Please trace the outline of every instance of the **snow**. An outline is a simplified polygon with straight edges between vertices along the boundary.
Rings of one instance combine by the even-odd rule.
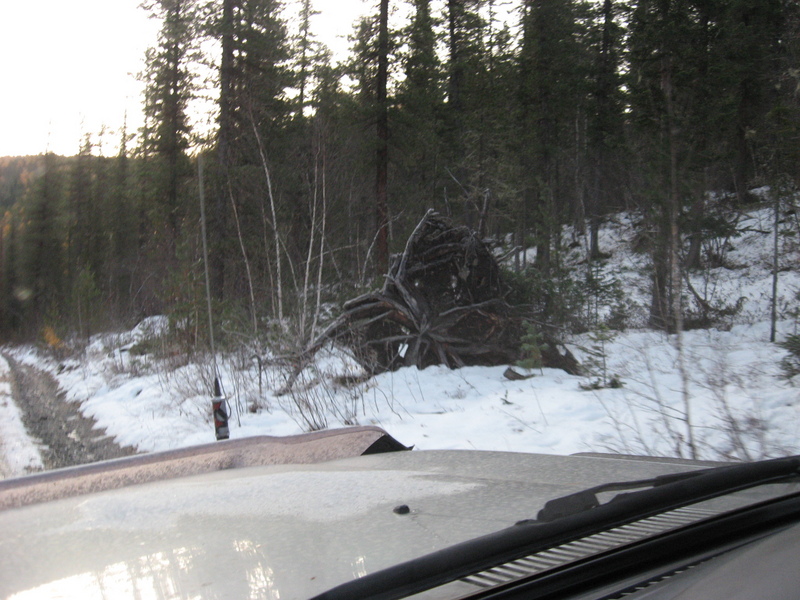
[[[43,468],[41,456],[37,445],[26,432],[19,409],[14,403],[12,398],[9,366],[6,360],[0,355],[0,411],[3,415],[0,419],[0,476],[17,477]]]
[[[219,357],[218,367],[231,410],[230,429],[232,439],[258,435],[292,435],[311,429],[359,424],[380,426],[404,444],[420,449],[473,449],[556,454],[606,452],[690,457],[692,440],[699,459],[750,459],[800,453],[800,390],[784,378],[779,365],[787,351],[768,341],[772,260],[771,213],[764,208],[742,216],[738,227],[743,233],[719,245],[723,265],[705,274],[692,274],[692,285],[715,306],[741,304],[741,310],[720,323],[720,329],[685,331],[680,354],[677,337],[641,328],[616,333],[605,345],[607,379],[614,375],[622,387],[593,389],[601,373],[579,378],[554,369],[533,370],[527,380],[511,381],[504,377],[505,367],[403,369],[349,386],[336,382],[336,376],[360,374],[358,366],[342,352],[320,352],[316,365],[300,378],[293,394],[278,395],[287,374],[268,367],[261,374],[247,352]],[[149,452],[215,441],[210,411],[212,363],[181,364],[136,350],[169,330],[165,318],[151,318],[129,332],[94,336],[82,357],[59,362],[31,348],[9,348],[16,358],[52,372],[69,398],[80,401],[83,413],[96,419],[118,442]],[[646,256],[632,251],[634,218],[623,215],[602,230],[601,249],[613,253],[605,268],[622,282],[633,323],[643,325],[649,299]],[[779,340],[797,330],[789,309],[796,305],[800,274],[788,269],[780,271]],[[30,451],[36,444],[17,445],[22,428],[3,418],[6,456],[25,470],[38,467]],[[796,267],[800,255],[795,237],[782,237],[781,267]],[[567,345],[580,361],[588,360],[587,349],[595,343],[587,335],[570,337]],[[6,384],[0,383],[0,399],[8,415],[15,415]]]

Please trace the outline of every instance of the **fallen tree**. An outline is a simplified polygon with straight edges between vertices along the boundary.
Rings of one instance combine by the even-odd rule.
[[[306,348],[296,363],[297,370],[286,386],[291,387],[299,372],[327,342],[345,344],[368,373],[374,374],[407,366],[415,366],[421,369],[433,365],[443,365],[454,368],[472,365],[491,365],[514,364],[520,357],[520,340],[523,319],[521,313],[505,301],[508,289],[502,280],[500,268],[489,247],[468,227],[454,225],[430,209],[409,238],[402,254],[393,257],[383,288],[378,292],[367,293],[345,303],[342,314]],[[546,365],[576,372],[578,365],[569,353],[562,355],[551,343],[542,353]]]

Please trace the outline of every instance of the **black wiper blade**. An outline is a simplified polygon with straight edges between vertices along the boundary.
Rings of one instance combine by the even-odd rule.
[[[394,600],[425,591],[491,568],[577,539],[684,506],[768,483],[782,482],[800,475],[800,456],[785,458],[696,471],[656,479],[659,485],[648,483],[649,489],[623,494],[611,501],[588,510],[580,510],[548,522],[528,520],[494,533],[461,543],[362,577],[336,587],[311,600]],[[626,489],[639,482],[629,482]]]
[[[707,470],[694,471],[662,475],[649,479],[632,481],[607,483],[594,487],[547,501],[545,505],[539,512],[536,520],[540,522],[548,522],[574,514],[595,508],[601,505],[597,495],[601,493],[617,491],[624,492],[646,488],[654,488],[665,484],[692,478],[703,473]],[[615,496],[611,501],[616,500],[623,496]]]

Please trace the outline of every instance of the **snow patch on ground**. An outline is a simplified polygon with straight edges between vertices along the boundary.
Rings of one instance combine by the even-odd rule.
[[[505,367],[402,369],[358,383],[343,382],[339,376],[359,375],[359,367],[343,352],[321,352],[314,367],[305,372],[291,394],[279,395],[288,374],[274,367],[260,371],[249,354],[219,357],[219,370],[231,410],[230,429],[232,439],[260,435],[288,436],[313,429],[372,424],[381,426],[402,443],[421,449],[473,449],[564,454],[590,451],[690,457],[713,459],[748,459],[800,453],[800,391],[782,376],[779,363],[787,351],[768,341],[771,253],[769,210],[744,215],[739,224],[740,234],[725,242],[723,264],[706,274],[691,274],[692,286],[714,305],[743,305],[720,329],[686,331],[682,338],[682,362],[676,337],[649,330],[618,331],[603,347],[607,367],[583,378],[552,369],[532,370],[530,379],[512,382],[503,376]],[[153,346],[169,327],[165,318],[150,318],[129,332],[95,335],[81,357],[60,362],[28,348],[13,348],[14,357],[52,372],[69,399],[80,401],[84,414],[94,417],[120,444],[136,446],[140,451],[156,451],[210,442],[215,439],[211,413],[211,364],[176,364],[154,358]],[[647,256],[633,252],[634,218],[623,215],[601,231],[601,250],[612,253],[604,268],[617,277],[635,314],[645,314],[648,301]],[[798,329],[788,312],[800,287],[800,276],[794,271],[780,272],[779,341]],[[585,334],[568,340],[571,352],[588,364],[588,349],[597,343]],[[797,264],[800,259],[797,242],[785,238],[781,264]],[[622,387],[593,389],[602,376],[618,379]],[[28,467],[33,459],[21,449],[16,459]]]
[[[455,370],[435,366],[421,371],[411,367],[383,374],[349,388],[335,383],[328,375],[347,372],[348,358],[329,353],[314,376],[316,382],[291,395],[276,396],[282,380],[275,372],[264,376],[260,395],[256,367],[243,371],[222,362],[221,373],[232,413],[230,423],[231,438],[259,435],[293,435],[313,428],[371,424],[381,426],[403,443],[419,449],[473,449],[564,454],[591,451],[689,457],[691,435],[700,458],[759,458],[800,452],[800,415],[797,390],[781,377],[779,364],[786,351],[768,342],[768,323],[735,326],[729,331],[689,331],[683,335],[685,375],[681,373],[675,337],[652,331],[633,331],[618,335],[606,345],[608,376],[615,375],[624,385],[616,389],[589,389],[597,377],[576,377],[554,369],[534,370],[528,380],[510,381],[503,376],[505,367],[471,367]],[[211,396],[203,366],[187,365],[170,371],[133,375],[114,371],[119,362],[98,335],[81,362],[58,363],[36,357],[37,366],[51,370],[70,399],[80,400],[85,415],[94,417],[121,444],[132,444],[142,451],[155,451],[215,441],[210,413]],[[587,358],[581,349],[592,341],[576,337],[571,348],[579,359]],[[780,326],[784,332],[794,326],[787,321]]]

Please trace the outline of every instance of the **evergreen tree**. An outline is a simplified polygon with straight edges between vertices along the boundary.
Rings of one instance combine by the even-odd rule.
[[[290,57],[289,41],[285,22],[281,15],[283,4],[277,0],[241,0],[233,9],[233,60],[230,85],[232,97],[230,102],[235,131],[233,158],[235,164],[259,164],[260,160],[256,132],[267,141],[276,137],[291,112],[291,105],[286,96],[286,90],[294,84],[293,76],[287,63]]]
[[[104,224],[100,218],[101,207],[95,200],[95,174],[96,164],[92,155],[93,145],[90,137],[87,133],[82,142],[78,154],[71,160],[66,211],[67,225],[67,277],[70,282],[84,266],[98,267],[105,257],[100,256],[99,237],[102,235],[99,230]]]
[[[18,326],[19,313],[16,301],[15,291],[17,287],[16,268],[16,223],[11,210],[5,210],[0,219],[0,336],[10,336]]]
[[[137,213],[133,191],[134,181],[128,149],[129,135],[123,126],[118,154],[113,160],[110,170],[110,192],[107,199],[109,204],[107,208],[109,215],[107,236],[109,246],[107,267],[111,317],[115,319],[128,319],[133,313],[131,288],[133,284],[133,277],[138,249],[137,228]]]
[[[311,30],[311,18],[320,12],[313,10],[311,0],[301,0],[301,5],[299,17],[299,34],[296,41],[295,55],[297,62],[297,75],[299,92],[297,102],[297,114],[301,117],[305,115],[305,110],[308,105],[311,88],[311,83],[314,72],[314,65],[321,59],[324,52],[314,37]]]
[[[375,203],[376,225],[376,276],[379,277],[388,272],[389,260],[389,234],[388,182],[389,146],[388,88],[389,66],[389,31],[388,27],[389,5],[389,0],[380,0],[378,23],[378,47],[376,87],[376,184]]]
[[[447,80],[447,101],[444,113],[443,152],[445,200],[450,211],[450,201],[458,199],[465,224],[477,228],[478,205],[472,191],[479,190],[476,176],[479,171],[474,164],[479,135],[475,135],[479,128],[478,106],[488,98],[479,92],[486,77],[485,42],[486,23],[479,12],[485,0],[448,0],[446,8],[448,58],[446,66]]]
[[[617,0],[604,0],[589,13],[592,22],[588,28],[591,66],[588,74],[590,85],[587,110],[585,210],[590,226],[589,254],[592,259],[602,256],[598,241],[599,228],[605,215],[624,206],[622,199],[626,185],[625,175],[627,159],[625,145],[625,100],[622,90],[621,66],[624,30],[619,21],[622,8]]]
[[[286,25],[281,15],[283,4],[275,0],[223,0],[216,7],[211,34],[222,41],[220,69],[219,124],[216,152],[216,171],[211,174],[215,184],[209,231],[213,291],[216,298],[236,301],[240,298],[270,297],[269,280],[275,281],[271,268],[279,259],[278,253],[284,250],[276,243],[274,233],[288,215],[275,212],[281,223],[275,223],[268,205],[271,201],[274,209],[281,192],[269,188],[264,169],[287,196],[293,196],[290,180],[296,171],[289,168],[292,152],[287,134],[293,107],[285,92],[295,83],[289,66],[290,50]],[[257,308],[250,305],[251,314]]]
[[[765,113],[772,104],[777,52],[782,12],[781,2],[711,2],[698,0],[636,1],[630,24],[629,49],[630,75],[626,83],[630,93],[635,155],[639,157],[637,193],[648,218],[654,269],[650,324],[672,330],[681,324],[681,269],[700,266],[700,247],[703,240],[707,192],[711,189],[731,189],[743,201],[754,174],[754,149]],[[685,253],[682,242],[685,235],[691,243]]]
[[[396,105],[392,113],[392,148],[396,148],[393,159],[395,185],[393,191],[398,204],[405,209],[398,217],[398,224],[405,230],[415,225],[414,221],[439,200],[437,190],[440,174],[442,146],[441,142],[444,87],[443,69],[437,53],[438,42],[437,23],[432,13],[430,0],[413,0],[411,20],[401,34],[407,43],[399,59],[404,75],[397,88]]]
[[[371,276],[384,275],[388,267],[390,206],[389,201],[390,191],[388,177],[390,163],[389,154],[389,107],[391,100],[389,94],[393,74],[391,68],[396,51],[396,32],[390,31],[388,25],[388,2],[380,0],[373,14],[360,20],[353,37],[352,57],[347,66],[347,72],[355,82],[355,94],[351,117],[358,124],[357,143],[350,148],[359,154],[356,164],[361,164],[357,168],[373,185],[371,190],[358,190],[361,198],[372,198],[368,206],[362,206],[373,217],[367,239],[373,261]]]
[[[688,127],[702,109],[698,101],[705,93],[702,69],[706,62],[707,46],[702,42],[704,21],[696,18],[698,12],[690,10],[689,0],[671,0],[667,2],[638,0],[632,14],[630,44],[630,75],[631,105],[637,139],[636,153],[645,163],[640,163],[640,171],[643,175],[639,189],[648,220],[653,267],[650,321],[652,326],[669,330],[681,329],[681,279],[679,215],[693,185],[692,176],[697,174],[688,160],[698,158],[691,150],[693,137],[703,144],[706,140],[698,129],[692,130]]]
[[[519,110],[517,103],[518,76],[516,51],[512,42],[513,38],[509,25],[498,20],[495,0],[485,0],[486,16],[484,20],[484,50],[481,56],[481,77],[475,80],[474,104],[473,109],[475,124],[468,153],[474,157],[470,162],[470,198],[473,206],[481,218],[473,225],[483,237],[488,233],[489,221],[495,211],[502,220],[510,217],[509,208],[519,196],[515,180],[517,161],[514,142],[518,125],[516,117]]]
[[[352,93],[343,90],[342,82],[344,74],[352,69],[354,65],[332,66],[329,55],[317,65],[315,72],[316,85],[312,99],[313,117],[311,121],[314,162],[319,167],[314,178],[319,182],[324,174],[324,187],[321,192],[326,194],[329,217],[327,224],[325,245],[329,250],[330,259],[325,261],[337,273],[331,288],[337,290],[340,299],[373,277],[375,269],[368,263],[375,232],[373,204],[374,145],[372,141],[373,130],[369,126],[368,104],[363,103],[368,92],[356,101]]]
[[[448,105],[452,121],[456,121],[461,117],[466,109],[467,101],[465,96],[470,88],[470,78],[481,76],[472,68],[476,66],[482,51],[484,22],[479,13],[483,0],[447,0],[448,42],[448,83],[447,87]],[[459,123],[453,122],[450,126],[458,129]]]
[[[30,334],[46,324],[53,325],[59,321],[61,302],[64,296],[64,272],[65,262],[63,254],[64,240],[60,206],[63,196],[64,184],[58,157],[51,153],[45,153],[43,160],[43,172],[30,189],[26,204],[19,254],[20,274],[18,296],[22,299],[25,318]]]
[[[175,257],[182,214],[185,180],[192,175],[187,153],[190,143],[191,129],[186,109],[194,96],[196,87],[194,69],[197,60],[198,28],[197,24],[198,12],[196,0],[153,0],[142,6],[162,21],[157,47],[147,50],[144,78],[146,84],[144,109],[146,121],[143,140],[145,154],[152,160],[154,171],[152,195],[158,215],[157,221],[164,220],[169,253]]]
[[[775,68],[772,89],[775,95],[764,116],[762,134],[758,136],[759,144],[757,148],[756,164],[760,165],[770,181],[776,180],[791,184],[795,189],[800,188],[800,146],[797,142],[800,138],[800,57],[800,6],[796,3],[785,3],[781,23],[781,28],[774,63]]]
[[[520,142],[521,179],[523,192],[522,225],[525,230],[532,228],[536,241],[538,266],[546,273],[551,266],[551,251],[558,242],[557,228],[564,222],[576,200],[574,162],[576,133],[574,127],[585,104],[581,69],[584,59],[579,45],[574,3],[570,0],[527,0],[523,3],[522,22],[522,43],[519,54]]]
[[[764,117],[777,103],[776,91],[783,48],[782,39],[786,21],[792,11],[797,12],[797,3],[779,0],[734,0],[723,4],[724,12],[721,16],[720,57],[724,62],[723,67],[729,72],[727,84],[722,90],[724,97],[724,114],[728,123],[724,130],[728,138],[728,172],[732,173],[732,186],[740,203],[748,199],[748,189],[756,173],[757,158],[763,138],[760,133],[764,131]]]
[[[209,251],[210,287],[211,293],[219,302],[224,298],[225,276],[224,242],[228,233],[228,222],[227,199],[229,191],[232,162],[231,145],[235,136],[233,116],[234,100],[233,95],[234,59],[234,26],[235,0],[223,0],[218,25],[209,33],[221,41],[221,56],[219,70],[219,113],[216,140],[217,176],[214,191],[214,199],[207,212],[210,222],[207,227]]]

